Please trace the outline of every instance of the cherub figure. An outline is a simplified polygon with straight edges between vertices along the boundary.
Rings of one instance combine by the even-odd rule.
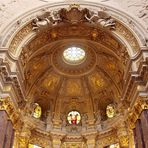
[[[89,18],[86,14],[85,17],[90,23],[97,24],[105,28],[111,29],[115,29],[115,20],[111,18],[111,16],[105,12],[103,11],[98,11],[98,13],[91,12],[90,16]]]
[[[43,29],[48,27],[57,25],[57,23],[61,20],[59,15],[57,11],[54,11],[50,12],[46,12],[42,15],[40,16],[38,16],[32,21],[33,29],[31,29],[36,31],[37,30]]]

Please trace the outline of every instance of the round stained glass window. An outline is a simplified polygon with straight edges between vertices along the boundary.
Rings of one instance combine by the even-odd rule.
[[[67,119],[69,123],[70,124],[71,124],[75,125],[79,123],[81,119],[80,113],[76,111],[72,111],[68,113]]]
[[[69,64],[77,64],[75,65],[82,63],[84,61],[86,54],[85,56],[85,51],[82,49],[78,47],[70,47],[66,49],[66,51],[65,49],[63,53],[64,61],[68,63]]]

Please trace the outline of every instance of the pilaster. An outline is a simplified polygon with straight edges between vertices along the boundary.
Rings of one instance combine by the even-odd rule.
[[[129,139],[126,126],[125,127],[125,123],[121,123],[118,127],[117,130],[118,128],[117,133],[119,139],[119,143],[121,148],[129,148]]]

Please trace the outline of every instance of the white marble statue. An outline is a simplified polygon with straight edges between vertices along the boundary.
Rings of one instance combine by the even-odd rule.
[[[54,11],[50,12],[44,12],[46,13],[41,16],[37,16],[32,22],[33,28],[32,30],[38,30],[43,29],[48,27],[57,25],[57,23],[61,20],[57,11]]]
[[[114,29],[115,29],[115,20],[111,18],[111,16],[105,12],[103,11],[98,11],[98,13],[95,13],[91,12],[91,17],[88,17],[86,14],[85,17],[90,23],[97,24],[105,28]]]

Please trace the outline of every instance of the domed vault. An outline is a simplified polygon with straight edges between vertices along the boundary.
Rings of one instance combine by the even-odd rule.
[[[54,5],[48,8],[48,6],[33,11],[23,16],[22,22],[17,22],[11,29],[3,32],[4,36],[0,43],[5,47],[9,47],[7,51],[3,49],[0,55],[3,59],[0,66],[0,73],[2,77],[0,85],[0,93],[1,87],[5,84],[3,88],[4,96],[9,92],[9,96],[13,96],[12,99],[0,99],[1,109],[5,108],[12,122],[16,131],[14,147],[19,148],[26,148],[31,144],[40,146],[46,148],[92,148],[96,147],[105,148],[128,148],[133,146],[133,140],[128,132],[131,127],[133,128],[141,112],[145,102],[143,101],[136,102],[141,94],[142,98],[146,94],[147,82],[146,70],[147,62],[147,52],[145,39],[143,39],[144,35],[136,21],[132,23],[129,16],[124,15],[110,7],[105,7],[105,5],[100,5],[94,6],[91,2],[89,7],[87,2],[81,6],[77,4],[73,4],[69,5],[60,3],[59,5]]]
[[[95,114],[100,110],[101,112],[102,120],[106,120],[106,105],[113,104],[117,105],[121,95],[123,86],[123,80],[124,68],[128,56],[123,53],[126,49],[117,38],[113,36],[111,32],[112,28],[103,27],[97,23],[92,24],[84,17],[89,11],[84,9],[80,10],[76,7],[72,7],[68,12],[66,9],[61,9],[59,13],[64,18],[54,27],[49,26],[44,28],[41,27],[36,30],[37,34],[22,50],[23,54],[19,57],[24,68],[26,92],[33,102],[38,103],[41,107],[43,112],[42,115],[42,119],[46,120],[49,109],[53,115],[53,120],[60,122],[62,115],[66,115],[70,110],[76,110],[83,114],[87,114],[89,124],[95,123]],[[71,47],[79,47],[85,51],[85,60],[78,64],[72,64],[68,63],[64,60],[63,53],[66,49]],[[25,62],[23,57],[25,54]],[[123,55],[119,54],[122,52]]]

